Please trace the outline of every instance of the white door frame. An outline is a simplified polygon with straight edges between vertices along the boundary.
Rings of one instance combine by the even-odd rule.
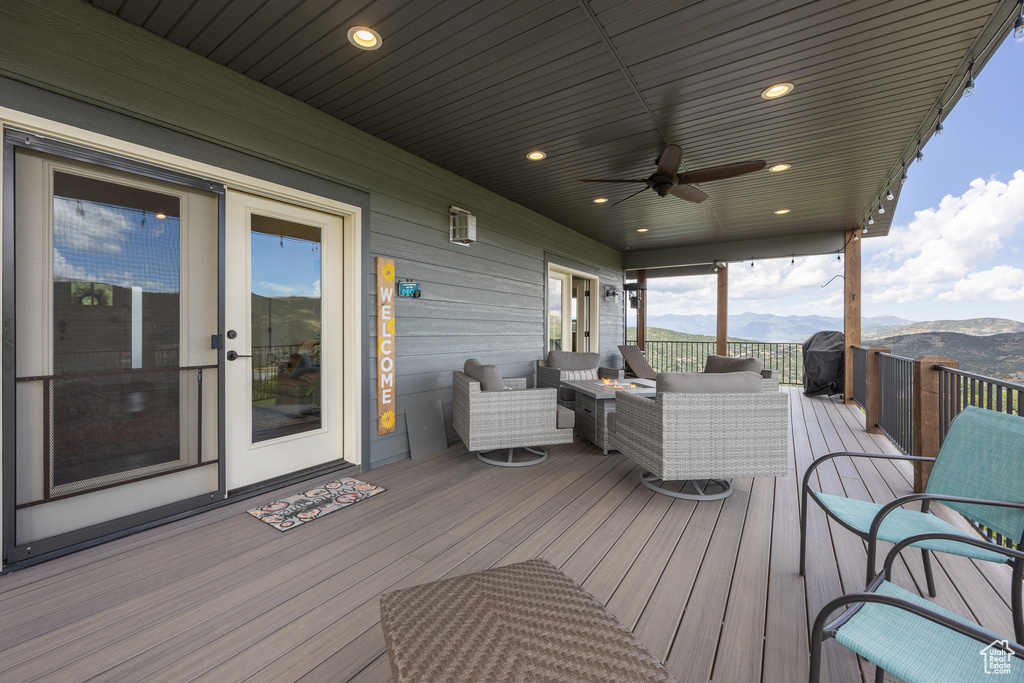
[[[563,347],[565,347],[566,341],[571,345],[571,318],[572,278],[576,277],[591,280],[590,293],[589,316],[579,315],[579,321],[587,320],[590,332],[588,349],[593,352],[599,351],[600,347],[599,332],[599,299],[597,295],[599,288],[599,276],[595,274],[562,265],[548,262],[545,284],[545,349],[547,349],[550,337],[547,297],[548,281],[554,277],[563,280],[562,297],[562,331]],[[572,348],[563,348],[566,351]]]

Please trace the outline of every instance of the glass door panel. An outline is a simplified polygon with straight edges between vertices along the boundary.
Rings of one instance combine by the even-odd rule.
[[[251,216],[250,252],[252,285],[251,298],[252,381],[252,443],[319,429],[322,425],[321,400],[323,388],[321,333],[321,229],[258,214]]]
[[[563,347],[563,319],[564,315],[563,306],[563,278],[557,277],[550,277],[548,283],[548,345],[549,351],[561,351]]]

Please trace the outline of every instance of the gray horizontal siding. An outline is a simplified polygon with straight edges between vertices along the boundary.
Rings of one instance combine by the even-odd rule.
[[[377,438],[373,424],[375,331],[372,259],[364,278],[364,419],[371,466],[407,456],[404,408],[422,401],[442,399],[450,436],[451,373],[471,355],[496,364],[508,375],[529,375],[545,347],[544,329],[545,253],[570,253],[582,269],[601,274],[602,284],[621,283],[621,254],[527,209],[282,94],[76,0],[11,0],[0,5],[0,75],[17,82],[0,97],[1,104],[142,144],[364,206],[369,255],[395,258],[397,278],[422,282],[423,298],[397,302],[398,432]],[[467,208],[478,217],[478,242],[468,247],[448,244],[448,206]],[[602,351],[606,353],[614,335],[621,336],[621,310],[602,304]],[[71,99],[68,107],[52,107],[52,98],[21,83]]]

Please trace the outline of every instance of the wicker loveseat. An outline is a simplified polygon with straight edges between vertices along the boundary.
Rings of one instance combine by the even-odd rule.
[[[689,373],[664,373],[657,376],[658,392],[654,400],[617,391],[615,416],[609,419],[609,440],[612,446],[644,468],[643,483],[651,489],[671,496],[696,500],[720,499],[731,494],[731,484],[725,480],[736,477],[777,476],[786,475],[788,463],[788,393],[763,389],[761,373],[738,372],[721,374]],[[662,485],[674,481],[690,481],[697,493],[685,493]],[[711,480],[715,485],[702,490],[695,481]]]
[[[536,361],[536,387],[553,387],[559,390],[558,397],[559,404],[571,410],[574,408],[575,392],[571,389],[561,386],[562,382],[575,380],[622,379],[625,372],[620,369],[600,367],[600,357],[599,353],[559,351],[550,351],[546,359]]]
[[[456,370],[453,374],[453,426],[469,451],[477,453],[477,457],[485,463],[510,467],[536,464],[544,461],[548,455],[541,446],[573,442],[574,413],[558,405],[554,388],[526,389],[527,378],[496,378],[504,387],[490,386],[487,391],[481,386],[488,383],[487,378],[475,378]],[[506,460],[498,460],[482,455],[494,449],[508,449]],[[514,459],[514,452],[518,447],[538,457],[523,461]],[[465,369],[474,372],[468,360]]]

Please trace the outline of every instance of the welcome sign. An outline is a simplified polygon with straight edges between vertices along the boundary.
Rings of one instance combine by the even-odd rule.
[[[377,407],[378,435],[395,432],[396,418],[395,371],[395,270],[394,259],[377,257],[377,347]]]

